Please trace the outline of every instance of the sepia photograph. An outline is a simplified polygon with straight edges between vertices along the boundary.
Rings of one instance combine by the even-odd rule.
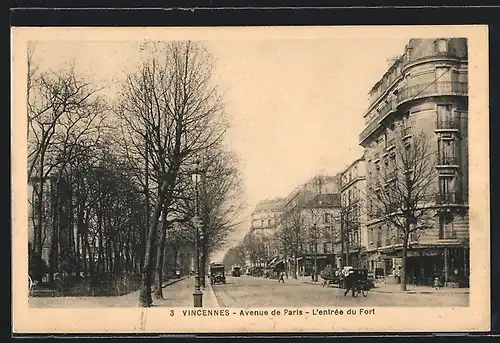
[[[13,28],[13,296],[14,326],[25,332],[250,332],[486,330],[489,324],[488,83],[487,30],[486,26],[386,27],[264,28]]]

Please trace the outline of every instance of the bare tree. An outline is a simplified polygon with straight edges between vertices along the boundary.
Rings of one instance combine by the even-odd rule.
[[[143,275],[139,302],[142,307],[152,305],[151,292],[154,248],[161,214],[164,210],[168,212],[174,203],[179,172],[186,163],[192,162],[194,155],[218,142],[225,131],[221,101],[216,88],[211,82],[213,65],[209,54],[200,43],[189,42],[148,42],[140,48],[146,52],[143,61],[136,70],[128,75],[118,102],[117,111],[122,120],[123,140],[126,153],[130,159],[147,161],[151,166],[151,178],[156,184],[155,200],[145,244]],[[168,224],[161,229],[166,230]],[[149,194],[149,189],[144,190]]]
[[[55,177],[54,185],[58,185],[61,177],[61,172],[71,159],[75,158],[74,151],[79,141],[97,141],[102,130],[106,105],[97,88],[83,78],[77,76],[73,64],[68,69],[50,70],[41,72],[38,68],[38,64],[34,59],[34,51],[30,45],[28,53],[27,103],[28,129],[28,181],[33,184],[35,199],[33,206],[34,210],[34,234],[33,255],[41,262],[43,242],[46,238],[43,233],[44,221],[44,187],[50,177]],[[37,281],[41,281],[40,273]]]
[[[229,236],[242,222],[241,215],[244,208],[244,191],[242,179],[238,167],[239,162],[234,154],[221,145],[216,144],[198,154],[201,177],[198,191],[194,187],[193,183],[189,180],[185,181],[191,186],[185,186],[182,193],[177,196],[181,211],[186,218],[191,218],[196,214],[193,199],[198,197],[198,215],[202,218],[203,224],[199,245],[201,252],[200,265],[204,276],[211,254],[215,251],[223,248]],[[195,234],[196,230],[190,222],[186,221],[186,239],[191,241],[195,246],[197,238]],[[203,287],[205,279],[201,280]]]
[[[402,255],[401,290],[406,291],[406,268],[407,252],[411,236],[419,231],[429,228],[433,213],[433,204],[437,181],[436,155],[430,146],[429,139],[424,132],[416,132],[411,139],[405,138],[401,134],[394,137],[394,149],[390,150],[383,167],[378,172],[375,183],[371,188],[375,189],[368,194],[369,207],[372,215],[384,221],[395,229],[395,238],[402,239]]]
[[[305,243],[306,236],[305,217],[301,207],[297,206],[296,205],[283,213],[280,219],[280,227],[278,231],[278,236],[282,244],[285,261],[289,258],[291,258],[293,262],[293,267],[292,277],[296,280],[298,276],[297,271],[297,261],[300,248]]]
[[[360,195],[354,195],[350,192],[347,192],[346,196],[342,198],[341,202],[339,223],[340,221],[340,230],[338,233],[338,241],[341,247],[342,262],[342,266],[349,266],[353,264],[350,258],[351,248],[359,248],[360,244],[360,238],[361,214],[362,208]]]

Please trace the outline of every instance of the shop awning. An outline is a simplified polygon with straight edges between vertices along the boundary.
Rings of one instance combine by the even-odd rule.
[[[381,255],[381,254],[377,252],[378,253],[375,253],[368,257],[368,261],[375,261],[379,259],[380,259]]]
[[[380,253],[381,252],[377,252],[368,257],[368,261],[375,261],[379,260],[392,259],[393,257],[386,254]]]

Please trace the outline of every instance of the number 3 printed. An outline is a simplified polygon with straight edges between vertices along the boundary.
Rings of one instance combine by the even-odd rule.
[[[174,310],[170,310],[170,316],[174,316]]]

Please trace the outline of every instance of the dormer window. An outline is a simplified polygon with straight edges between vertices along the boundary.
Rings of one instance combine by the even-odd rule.
[[[448,51],[448,42],[444,39],[438,39],[435,43],[436,47],[436,51],[439,53],[447,53]]]
[[[412,48],[411,47],[407,47],[406,50],[405,57],[406,61],[410,61],[410,57],[412,56],[410,56],[412,52]]]

